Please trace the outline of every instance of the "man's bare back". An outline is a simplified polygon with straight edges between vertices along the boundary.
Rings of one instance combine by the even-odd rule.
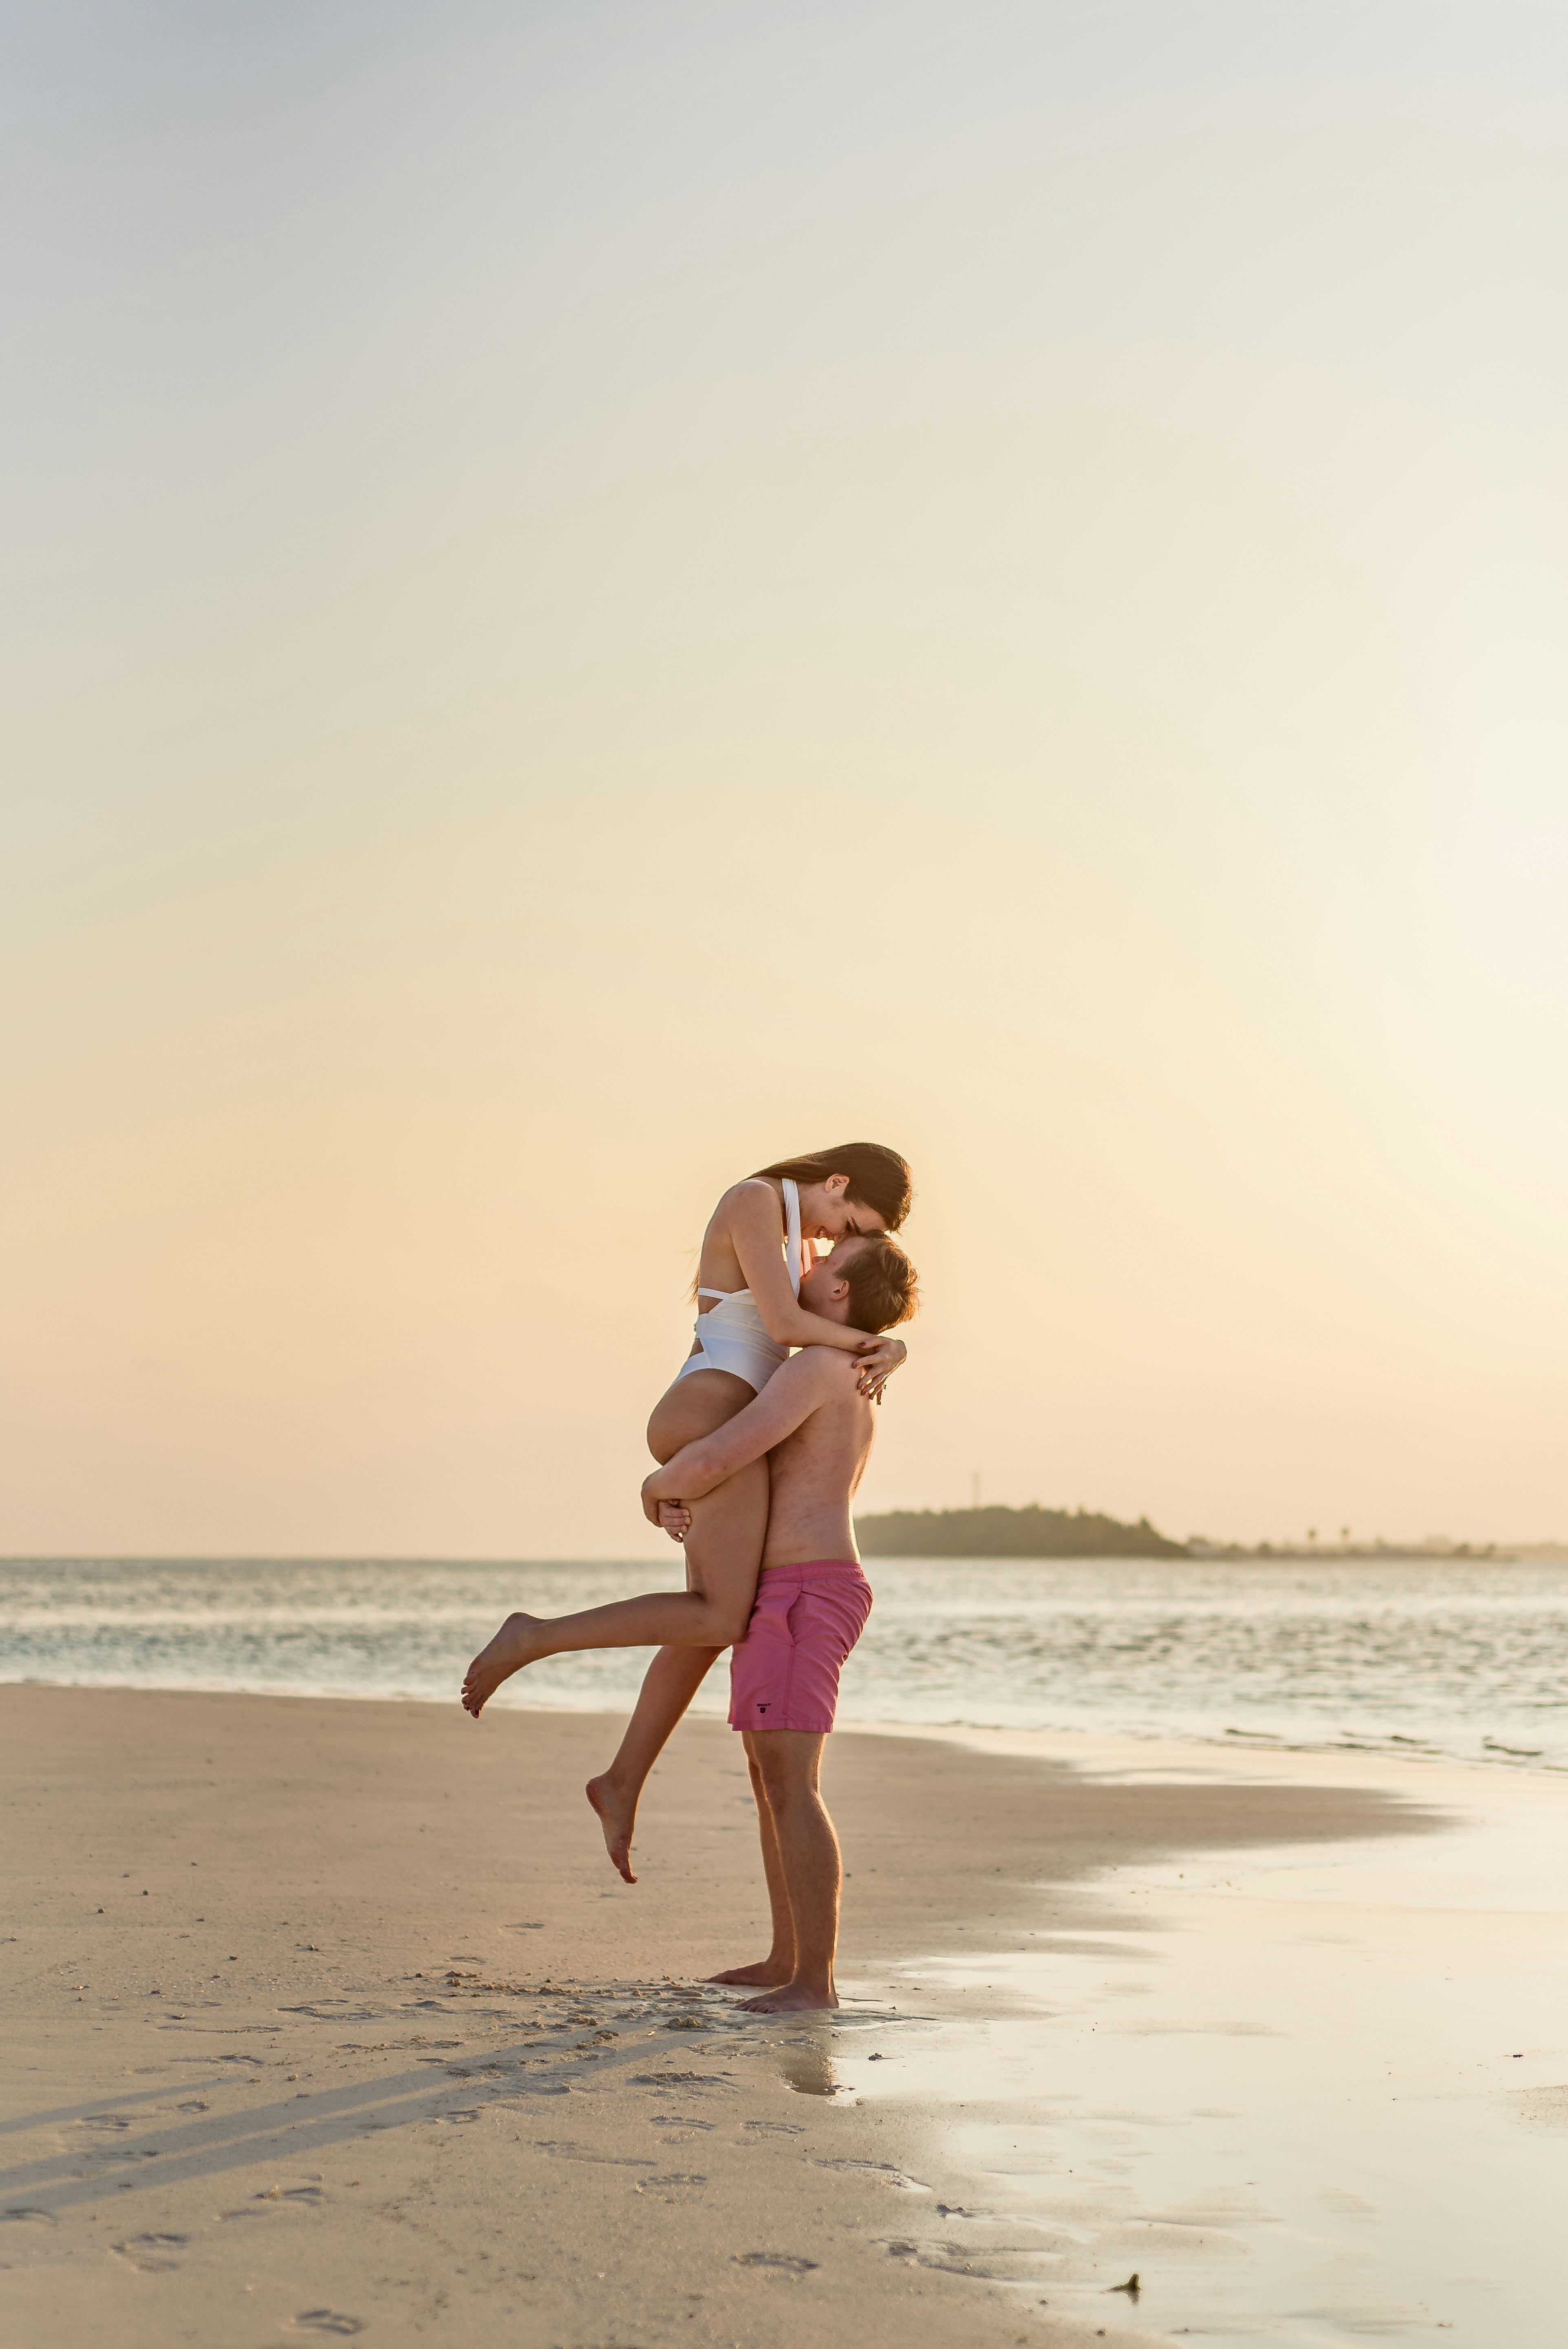
[[[822,1559],[856,1557],[851,1506],[875,1438],[875,1410],[859,1391],[855,1361],[824,1348],[810,1350],[820,1359],[817,1375],[827,1392],[804,1420],[769,1454],[771,1496],[762,1569]]]

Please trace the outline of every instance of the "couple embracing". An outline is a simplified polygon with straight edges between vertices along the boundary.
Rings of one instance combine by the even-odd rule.
[[[649,1421],[648,1446],[662,1464],[643,1485],[644,1512],[686,1547],[686,1590],[650,1594],[551,1619],[514,1613],[469,1669],[462,1702],[475,1718],[504,1678],[547,1655],[594,1648],[657,1645],[624,1738],[610,1767],[587,1786],[613,1861],[627,1882],[637,1800],[654,1763],[719,1652],[732,1649],[730,1727],[743,1733],[758,1812],[774,1936],[768,1958],[714,1978],[759,1993],[744,2003],[759,2013],[831,2007],[841,1870],[838,1841],[818,1786],[824,1735],[832,1729],[840,1672],[872,1603],[855,1547],[850,1507],[874,1440],[873,1405],[907,1350],[887,1333],[916,1309],[915,1270],[894,1238],[913,1199],[908,1165],[892,1149],[861,1142],[777,1163],[727,1190],[706,1230],[697,1275],[696,1342]]]

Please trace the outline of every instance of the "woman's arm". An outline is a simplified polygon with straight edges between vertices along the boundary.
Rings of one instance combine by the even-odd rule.
[[[801,1308],[792,1290],[779,1241],[777,1201],[769,1188],[745,1186],[738,1190],[729,1217],[731,1242],[769,1339],[777,1344],[798,1347],[820,1345],[856,1354],[876,1342],[864,1332],[828,1320]]]

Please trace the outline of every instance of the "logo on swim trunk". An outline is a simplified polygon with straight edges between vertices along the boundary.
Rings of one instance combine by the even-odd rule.
[[[765,1713],[769,1708],[769,1703],[760,1702],[756,1704],[756,1710],[760,1713]]]

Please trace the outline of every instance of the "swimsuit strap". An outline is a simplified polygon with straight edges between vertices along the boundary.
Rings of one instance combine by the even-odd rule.
[[[728,1292],[699,1286],[695,1293],[697,1298],[706,1298],[719,1299],[740,1292]]]
[[[781,1180],[787,1222],[787,1258],[792,1290],[798,1299],[804,1268],[801,1237],[801,1225],[798,1185],[786,1175]]]

